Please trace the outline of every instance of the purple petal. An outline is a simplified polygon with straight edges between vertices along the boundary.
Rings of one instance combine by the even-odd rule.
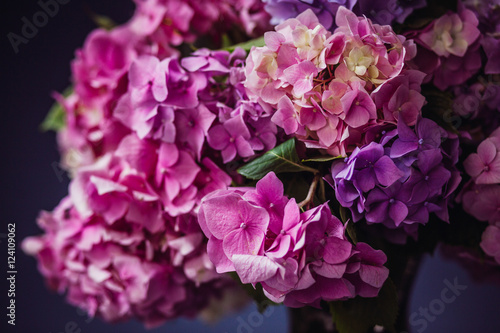
[[[391,158],[387,156],[383,156],[375,163],[374,168],[375,174],[379,183],[385,187],[392,185],[396,181],[403,176],[402,172],[394,163]]]

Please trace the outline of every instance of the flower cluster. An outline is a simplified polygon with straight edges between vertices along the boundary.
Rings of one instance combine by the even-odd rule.
[[[179,53],[174,47],[184,43],[194,43],[198,37],[212,34],[212,40],[219,45],[221,41],[220,33],[230,33],[232,29],[242,29],[241,33],[250,36],[257,36],[269,29],[269,16],[263,9],[263,3],[258,0],[236,0],[232,1],[226,0],[221,1],[217,0],[200,1],[194,0],[135,0],[137,7],[134,17],[127,23],[133,32],[147,42],[147,48],[161,58]],[[216,30],[217,35],[213,34]]]
[[[500,265],[500,253],[498,249],[499,244],[498,239],[500,232],[500,213],[499,215],[500,202],[499,198],[500,192],[500,130],[496,130],[487,138],[480,143],[477,149],[477,153],[470,154],[464,161],[464,167],[471,180],[464,186],[459,198],[465,211],[480,221],[487,221],[489,225],[484,232],[482,238],[481,247],[485,253],[494,258]]]
[[[209,110],[217,116],[207,135],[207,140],[210,147],[221,153],[223,163],[228,163],[240,159],[248,159],[259,153],[272,149],[278,141],[277,136],[277,126],[271,122],[271,116],[270,107],[262,106],[256,102],[250,100],[243,85],[245,79],[244,68],[244,60],[246,53],[238,47],[232,54],[226,51],[210,51],[206,49],[201,49],[195,52],[190,56],[182,60],[183,66],[193,73],[201,73],[205,76],[208,83],[206,89],[198,95]],[[227,78],[221,83],[221,77]]]
[[[464,187],[459,198],[465,211],[481,221],[487,221],[491,224],[495,224],[500,222],[500,216],[497,211],[500,206],[497,196],[500,190],[500,131],[496,130],[487,138],[480,143],[477,149],[477,153],[470,154],[464,161],[464,166],[465,170],[471,179]]]
[[[151,56],[156,57],[160,60],[175,57],[181,53],[173,47],[185,42],[189,43],[194,42],[196,38],[214,31],[221,32],[233,31],[235,26],[242,26],[241,35],[257,36],[269,29],[269,16],[263,9],[263,5],[259,0],[227,1],[214,0],[201,2],[194,0],[185,1],[177,0],[136,0],[137,9],[130,21],[109,31],[99,28],[94,31],[88,36],[82,49],[76,52],[76,57],[72,64],[74,91],[66,98],[58,95],[57,98],[63,106],[67,117],[67,126],[58,134],[58,142],[63,156],[62,165],[67,169],[73,172],[77,167],[90,164],[106,153],[114,150],[119,142],[128,132],[113,115],[116,105],[126,92],[129,85],[135,85],[136,95],[142,93],[138,91],[141,79],[145,79],[145,74],[135,75],[144,70],[150,72],[154,71]],[[129,69],[135,61],[134,83],[129,82]],[[170,67],[164,69],[173,73],[181,70],[174,60]],[[194,88],[190,91],[195,93],[202,87]],[[143,109],[149,107],[142,105]],[[171,97],[175,94],[172,90]],[[213,39],[215,43],[221,43]]]
[[[42,212],[38,220],[39,226],[46,232],[43,236],[27,238],[23,244],[24,250],[29,254],[37,256],[41,273],[45,276],[50,287],[60,292],[67,291],[67,298],[70,303],[84,309],[92,316],[96,315],[113,322],[135,317],[144,322],[147,327],[156,326],[171,318],[196,315],[218,291],[230,283],[216,274],[204,248],[203,238],[193,218],[189,220],[169,218],[161,211],[158,198],[145,188],[140,188],[141,182],[135,175],[128,175],[119,184],[97,177],[93,178],[93,198],[87,203],[97,210],[89,215],[75,205],[77,198],[65,198],[52,213]],[[118,204],[110,211],[99,215],[113,204]]]
[[[500,86],[498,82],[500,12],[497,0],[445,2],[422,11],[427,1],[309,0],[134,0],[137,6],[131,20],[110,30],[93,30],[72,62],[73,86],[65,96],[56,95],[66,120],[57,134],[64,166],[71,174],[69,194],[51,213],[43,212],[37,221],[46,234],[25,240],[23,250],[39,259],[39,268],[51,287],[67,294],[68,301],[111,322],[136,317],[151,327],[178,316],[210,315],[209,304],[227,304],[220,296],[234,285],[222,273],[235,272],[243,283],[260,284],[267,298],[294,308],[359,297],[376,297],[388,277],[387,254],[362,242],[352,243],[357,232],[361,239],[405,243],[409,236],[417,239],[419,228],[429,222],[431,213],[449,224],[452,235],[456,231],[447,211],[458,189],[459,208],[479,220],[474,250],[463,248],[474,259],[486,256],[489,268],[500,261]],[[345,226],[330,210],[330,206],[349,209],[354,224],[347,238]],[[293,194],[309,191],[306,199],[298,205]],[[461,187],[461,170],[465,170],[468,181]],[[463,160],[458,157],[462,149],[467,153]],[[334,189],[324,189],[323,179]],[[301,177],[311,171],[315,177]],[[236,166],[248,164],[235,173]]]
[[[415,60],[418,68],[428,74],[426,81],[432,80],[433,84],[440,89],[444,90],[451,86],[459,85],[465,82],[480,70],[482,65],[479,45],[480,36],[480,32],[478,28],[478,20],[475,14],[471,10],[467,9],[459,2],[459,11],[456,13],[448,13],[434,21],[418,34],[416,38],[417,43],[422,46],[419,50],[419,56]]]
[[[419,118],[413,130],[403,122],[398,123],[398,128],[385,134],[378,143],[374,142],[356,149],[347,159],[333,164],[330,182],[335,190],[336,198],[342,206],[350,209],[355,223],[364,217],[368,224],[379,223],[390,229],[402,229],[411,236],[416,237],[416,232],[419,224],[426,224],[429,219],[429,213],[434,213],[443,220],[448,221],[448,201],[461,180],[460,174],[454,165],[458,162],[458,140],[450,136],[434,122],[425,118]],[[448,144],[441,144],[445,138]]]
[[[283,195],[283,183],[271,172],[258,182],[255,188],[233,188],[214,192],[203,199],[199,213],[199,224],[208,238],[208,254],[219,273],[235,271],[243,283],[261,284],[266,295],[275,302],[282,302],[289,307],[297,307],[307,305],[319,306],[321,300],[330,301],[351,298],[357,295],[364,297],[375,297],[388,276],[388,269],[383,266],[387,259],[384,253],[373,249],[365,243],[352,244],[346,239],[344,227],[339,219],[332,215],[326,203],[301,214],[295,199],[289,199]]]
[[[373,24],[369,20],[359,17],[344,7],[339,7],[336,19],[338,27],[333,35],[325,29],[311,10],[307,10],[295,19],[290,19],[276,27],[276,32],[265,33],[266,46],[252,49],[247,59],[245,87],[264,102],[276,107],[272,120],[288,134],[293,134],[305,142],[308,147],[327,149],[331,155],[345,155],[369,127],[378,125],[380,121],[395,122],[401,113],[411,126],[419,113],[424,101],[420,93],[421,76],[403,71],[405,59],[412,56],[413,48],[411,43],[401,36],[397,36],[390,27]],[[384,112],[383,118],[377,114],[379,110]],[[394,84],[390,85],[391,80],[396,80]]]

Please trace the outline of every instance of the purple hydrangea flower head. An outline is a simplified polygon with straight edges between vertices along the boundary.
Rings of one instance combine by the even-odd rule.
[[[349,208],[355,222],[365,219],[368,224],[379,223],[390,229],[401,229],[414,238],[417,230],[412,224],[426,224],[429,219],[429,213],[434,213],[444,220],[448,220],[447,205],[451,194],[456,188],[460,180],[460,173],[456,169],[458,145],[451,144],[446,146],[441,143],[445,138],[449,141],[457,141],[431,120],[420,117],[413,128],[399,121],[397,133],[388,132],[379,139],[381,143],[372,142],[354,150],[352,154],[343,161],[333,162],[331,177],[326,177],[335,190],[336,198],[343,207]]]
[[[305,1],[297,0],[264,0],[265,5],[265,9],[271,16],[271,24],[276,25],[280,24],[288,19],[297,17],[301,13],[308,9],[312,10],[318,18],[320,23],[327,29],[334,29],[335,27],[334,19],[337,11],[340,6],[344,6],[352,10],[353,6],[356,4],[357,0],[309,0]]]
[[[406,18],[416,9],[422,8],[426,6],[426,0],[410,0],[404,1],[390,0],[386,1],[376,0],[358,0],[354,10],[354,12],[360,15],[365,15],[370,18],[375,22],[382,25],[390,25],[394,22],[403,23]]]

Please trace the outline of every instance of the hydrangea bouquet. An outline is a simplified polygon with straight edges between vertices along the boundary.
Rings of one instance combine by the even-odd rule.
[[[67,301],[111,323],[136,317],[149,328],[179,317],[209,316],[215,309],[237,307],[247,299],[243,288],[263,306],[280,304],[330,314],[337,332],[346,333],[402,329],[407,319],[404,310],[415,267],[423,253],[432,251],[440,244],[453,247],[455,256],[465,256],[478,267],[498,272],[500,263],[500,46],[500,2],[496,0],[399,1],[347,0],[135,0],[136,12],[127,23],[107,29],[100,27],[90,34],[72,62],[73,84],[64,94],[55,94],[56,101],[43,126],[57,131],[63,165],[72,178],[68,194],[52,212],[41,212],[38,222],[45,234],[24,240],[23,249],[36,258],[49,287],[67,295]]]

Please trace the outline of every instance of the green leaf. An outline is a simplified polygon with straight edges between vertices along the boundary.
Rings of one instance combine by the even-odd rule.
[[[357,296],[356,298],[345,301],[330,302],[330,309],[333,320],[339,333],[367,333],[376,325],[383,326],[387,331],[395,332],[395,324],[398,312],[398,306],[397,291],[393,282],[388,278],[379,293],[378,297],[372,298],[364,298]]]
[[[260,47],[265,46],[264,36],[259,38],[250,40],[249,41],[237,44],[223,48],[225,50],[232,52],[238,47],[244,49],[247,53],[251,50],[252,46]]]
[[[66,113],[63,107],[59,102],[55,102],[52,106],[47,115],[40,126],[41,130],[44,132],[51,130],[58,131],[65,127],[66,123]],[[70,87],[63,92],[63,96],[66,97],[70,95],[74,90]]]
[[[298,156],[295,147],[295,139],[291,139],[267,152],[239,169],[238,170],[239,173],[247,178],[257,180],[262,178],[267,174],[272,171],[276,173],[291,172],[300,172],[304,171],[308,172],[317,173],[317,170],[300,164]]]
[[[92,14],[91,18],[95,23],[97,26],[101,28],[109,31],[116,27],[117,23],[115,22],[110,18],[106,16],[96,14]]]
[[[303,163],[310,162],[327,162],[332,161],[338,159],[342,159],[346,157],[344,156],[319,156],[314,158],[304,159],[302,161]]]

